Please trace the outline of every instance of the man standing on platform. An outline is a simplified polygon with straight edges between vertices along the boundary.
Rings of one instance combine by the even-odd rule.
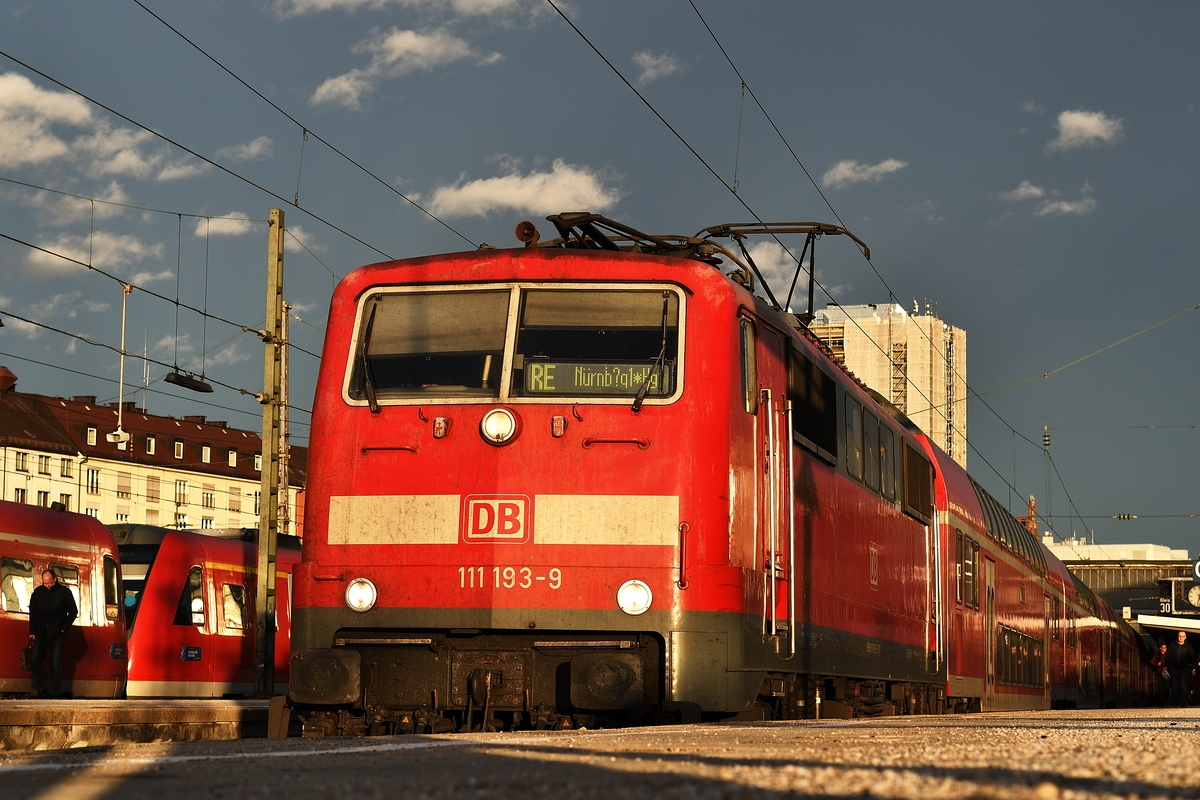
[[[1166,668],[1170,671],[1172,689],[1171,700],[1172,704],[1179,707],[1187,706],[1189,702],[1189,694],[1192,683],[1192,676],[1197,666],[1197,656],[1192,646],[1187,640],[1187,635],[1185,631],[1178,631],[1176,643],[1169,645],[1166,656]]]
[[[36,588],[31,595],[29,607],[30,638],[32,642],[32,661],[34,681],[38,696],[56,698],[61,695],[63,679],[62,663],[63,647],[67,631],[78,615],[78,611],[74,597],[69,588],[58,583],[57,576],[48,568],[41,573],[42,585]],[[52,679],[48,692],[44,680],[44,661],[47,648],[51,654]]]

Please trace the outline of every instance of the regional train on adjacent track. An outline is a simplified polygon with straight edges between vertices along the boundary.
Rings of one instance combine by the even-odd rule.
[[[715,226],[692,236],[649,236],[595,214],[549,216],[560,238],[542,243],[531,223],[517,227],[525,248],[491,249],[374,264],[347,275],[334,292],[314,405],[303,559],[295,571],[289,705],[309,736],[587,726],[721,718],[776,719],[1111,705],[1135,702],[1150,680],[1141,646],[1131,629],[1064,568],[1022,524],[898,411],[840,367],[800,320],[754,294],[757,269],[741,241],[749,233],[850,235],[843,227],[810,223]]]
[[[63,653],[63,691],[76,698],[121,698],[126,686],[126,631],[121,606],[121,578],[117,547],[109,530],[89,516],[52,508],[0,501],[0,692],[0,696],[33,694],[33,673],[21,670],[17,654],[29,641],[29,602],[35,588],[41,584],[41,573],[48,569],[73,593],[79,616],[66,632]],[[49,657],[44,667],[49,678]]]
[[[253,696],[255,668],[257,531],[238,529],[199,532],[126,524],[110,526],[115,535],[124,573],[124,605],[128,630],[128,698],[233,698]],[[276,685],[285,692],[290,651],[290,583],[292,570],[300,555],[297,537],[280,535],[277,553],[277,598],[274,657]]]

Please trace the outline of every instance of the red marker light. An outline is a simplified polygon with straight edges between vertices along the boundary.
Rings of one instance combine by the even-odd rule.
[[[554,416],[552,419],[552,426],[551,430],[553,438],[561,438],[565,433],[567,426],[567,419],[563,416]]]
[[[448,434],[451,423],[450,419],[445,417],[435,417],[433,425],[433,435],[435,439],[439,439],[443,438]]]

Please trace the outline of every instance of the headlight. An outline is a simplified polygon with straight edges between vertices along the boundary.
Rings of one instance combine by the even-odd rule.
[[[517,430],[517,422],[513,413],[506,409],[498,408],[486,413],[482,420],[480,428],[483,438],[490,443],[496,445],[505,444],[513,438]]]
[[[354,578],[347,587],[345,597],[347,606],[352,610],[358,612],[367,612],[375,605],[377,598],[377,589],[370,580],[363,578]]]
[[[618,589],[616,597],[619,608],[627,614],[635,616],[643,614],[650,608],[652,601],[652,591],[647,584],[639,580],[631,580],[626,582]]]

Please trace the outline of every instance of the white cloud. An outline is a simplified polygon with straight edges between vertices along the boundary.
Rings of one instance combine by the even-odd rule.
[[[879,182],[886,175],[905,168],[908,163],[895,159],[887,159],[875,165],[869,165],[861,164],[855,160],[841,160],[824,173],[822,180],[824,187],[838,189],[854,183],[867,182]]]
[[[190,343],[190,335],[185,333],[179,336],[178,339],[174,336],[168,334],[160,339],[156,344],[151,347],[152,351],[158,353],[187,353],[191,352],[195,349]]]
[[[14,73],[0,74],[0,167],[10,168],[43,163],[67,155],[70,149],[67,143],[52,133],[51,126],[59,123],[74,126],[83,126],[92,123],[91,112],[85,101],[72,94],[41,89],[24,76]]]
[[[608,208],[617,202],[620,196],[617,189],[606,187],[599,173],[587,167],[568,164],[557,158],[549,172],[530,172],[527,176],[514,172],[503,176],[456,183],[435,189],[430,202],[430,212],[440,216],[484,216],[493,210],[510,209],[537,215],[576,210],[600,211]]]
[[[87,156],[90,160],[87,170],[92,176],[123,175],[143,179],[151,176],[163,161],[162,154],[145,152],[145,147],[153,138],[152,133],[125,128],[115,128],[107,122],[100,122],[92,133],[78,138],[72,143],[72,151],[78,155]]]
[[[247,354],[240,352],[237,343],[234,343],[213,355],[206,357],[206,365],[231,365],[247,361],[251,357]]]
[[[178,162],[165,165],[155,178],[159,181],[168,181],[196,177],[211,172],[211,166],[204,162],[193,160],[189,162]]]
[[[292,225],[287,228],[287,232],[299,243],[310,250],[318,252],[325,252],[328,248],[316,241],[315,237],[300,225]]]
[[[222,236],[235,236],[247,234],[254,230],[255,225],[243,211],[231,211],[216,218],[197,219],[194,231],[194,237],[203,237],[207,235]]]
[[[165,270],[155,273],[145,271],[141,271],[128,276],[127,280],[132,284],[143,285],[153,282],[167,280],[174,277],[174,273],[169,270]]]
[[[683,63],[674,55],[670,53],[664,53],[660,55],[654,55],[647,51],[640,51],[633,56],[632,60],[642,71],[637,80],[639,84],[644,86],[659,79],[664,78],[682,71]]]
[[[114,180],[105,189],[94,193],[97,200],[105,200],[109,203],[92,203],[86,199],[39,191],[31,193],[14,189],[9,195],[15,201],[35,210],[45,223],[53,225],[65,225],[80,221],[105,219],[121,215],[126,209],[110,203],[129,203],[130,199],[120,184]]]
[[[480,57],[465,40],[440,30],[423,32],[393,28],[388,32],[373,31],[370,37],[354,47],[354,52],[371,56],[369,65],[326,80],[315,91],[309,101],[314,105],[331,104],[355,109],[360,107],[363,97],[371,92],[380,82],[420,70],[428,70],[464,59]],[[498,54],[482,57],[482,63],[496,63]]]
[[[1006,192],[1000,193],[1001,199],[1010,202],[1018,202],[1024,200],[1041,198],[1045,196],[1046,192],[1042,187],[1035,186],[1028,180],[1022,182],[1016,189]]]
[[[283,15],[315,13],[337,10],[352,12],[363,10],[377,10],[393,5],[424,11],[447,11],[462,17],[486,16],[523,11],[533,14],[542,13],[541,4],[527,0],[278,0],[276,6]]]
[[[1045,201],[1036,212],[1036,216],[1059,216],[1066,215],[1085,216],[1093,213],[1096,207],[1096,199],[1089,196],[1072,201],[1062,200]]]
[[[81,295],[79,291],[65,293],[59,293],[43,301],[34,303],[27,306],[30,316],[36,319],[44,319],[52,317],[64,316],[68,318],[77,317],[79,302]]]
[[[91,237],[90,256],[92,265],[118,274],[131,271],[132,264],[148,258],[162,258],[162,244],[149,245],[134,236],[97,232]],[[51,277],[72,273],[82,269],[79,265],[40,251],[31,251],[27,258],[27,271],[31,277]],[[89,264],[89,237],[63,233],[51,242],[42,244],[47,250]],[[168,271],[164,275],[174,275]]]
[[[807,307],[808,269],[811,262],[806,260],[798,278],[796,278],[796,261],[793,256],[799,255],[799,250],[792,250],[792,256],[778,243],[768,240],[762,240],[749,245],[748,250],[758,269],[768,283],[777,300],[782,304],[786,302],[793,278],[797,280],[790,307],[793,313],[797,313]],[[817,292],[827,292],[830,297],[840,296],[850,289],[849,285],[825,286]],[[756,280],[756,294],[765,298],[766,294]],[[819,269],[816,274],[818,283],[823,284],[823,274]]]
[[[85,301],[83,305],[86,310],[93,313],[103,313],[108,312],[111,308],[111,304],[106,302]]]
[[[1026,101],[1022,103],[1022,110],[1026,113],[1037,115],[1044,113],[1044,107],[1035,101]]]
[[[273,142],[268,136],[260,136],[249,142],[218,149],[214,155],[219,158],[227,159],[236,162],[248,162],[270,158],[273,154]]]
[[[1047,152],[1064,151],[1089,146],[1118,142],[1123,137],[1123,120],[1109,117],[1103,113],[1080,110],[1062,111],[1058,116],[1056,126],[1059,132],[1057,138],[1046,145]]]

